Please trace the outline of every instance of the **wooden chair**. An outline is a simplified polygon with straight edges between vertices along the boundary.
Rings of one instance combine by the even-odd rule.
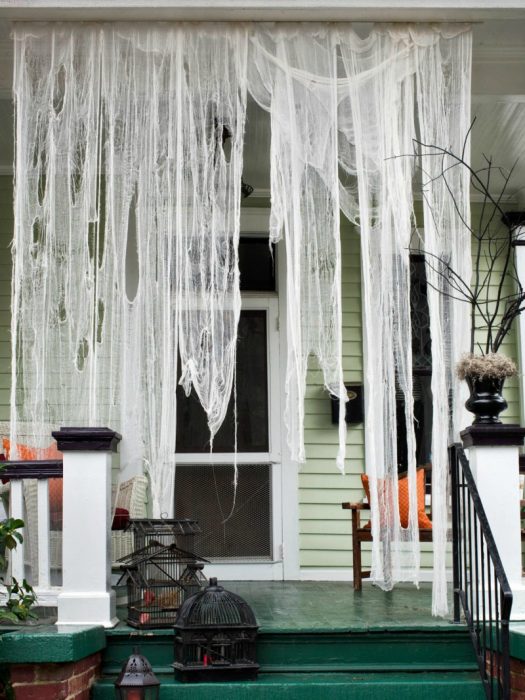
[[[362,566],[361,546],[362,542],[373,542],[371,527],[366,527],[361,524],[361,511],[366,510],[371,510],[369,504],[365,502],[359,502],[355,503],[345,502],[341,504],[343,510],[351,510],[353,563],[353,584],[354,590],[362,590],[362,578],[370,578],[370,571],[363,571]],[[432,542],[432,529],[419,529],[419,536],[420,542]],[[431,465],[424,466],[428,478],[431,473]],[[427,487],[430,481],[426,481]]]

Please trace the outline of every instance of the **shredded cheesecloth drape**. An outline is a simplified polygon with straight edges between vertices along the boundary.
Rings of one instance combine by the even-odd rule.
[[[123,432],[121,463],[146,468],[151,478],[153,513],[172,512],[175,461],[176,387],[179,379],[187,394],[193,387],[205,409],[212,438],[223,421],[234,381],[237,326],[240,309],[238,251],[243,140],[247,99],[255,99],[271,119],[271,241],[284,240],[286,255],[287,350],[285,419],[292,460],[304,461],[304,399],[309,355],[316,356],[328,392],[344,398],[342,359],[340,210],[358,226],[361,240],[367,448],[366,469],[370,477],[373,535],[373,580],[388,590],[396,580],[419,580],[410,313],[409,247],[415,224],[413,183],[416,166],[425,168],[424,247],[436,255],[450,255],[469,278],[469,244],[460,216],[468,217],[468,184],[457,170],[449,171],[458,209],[447,198],[447,185],[435,177],[444,165],[434,158],[395,157],[413,153],[412,138],[460,149],[468,129],[470,93],[470,32],[465,26],[378,26],[362,39],[350,25],[196,24],[17,25],[15,29],[16,181],[13,255],[11,440],[15,446],[22,434],[40,448],[48,446],[50,425],[109,425]],[[461,309],[452,308],[434,289],[429,289],[433,361],[434,613],[446,612],[445,561],[447,514],[446,444],[450,434],[449,395],[458,396],[451,369],[469,328]],[[397,496],[396,389],[404,395],[409,465],[410,518],[408,528],[400,527]],[[345,447],[344,403],[340,405],[338,468],[344,471]]]

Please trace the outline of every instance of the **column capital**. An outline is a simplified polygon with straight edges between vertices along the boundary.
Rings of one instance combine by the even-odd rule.
[[[61,452],[76,451],[82,451],[117,452],[118,443],[121,441],[121,434],[106,427],[62,427],[60,430],[52,432],[52,436],[57,440],[57,447]]]
[[[507,446],[523,446],[525,437],[525,429],[518,424],[477,425],[473,423],[460,433],[464,448],[476,446],[496,447]]]

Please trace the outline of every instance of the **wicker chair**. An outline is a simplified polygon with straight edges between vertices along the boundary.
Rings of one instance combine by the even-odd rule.
[[[125,508],[129,513],[130,518],[143,518],[147,516],[147,477],[139,475],[119,484],[115,508]],[[24,485],[24,494],[27,529],[27,553],[26,562],[30,567],[35,563],[38,549],[37,534],[38,521],[37,514],[37,480],[27,480]],[[132,552],[133,548],[132,532],[120,530],[112,530],[111,536],[112,561],[115,566],[118,559]],[[62,565],[62,530],[50,530],[50,569],[60,569]],[[116,486],[113,490],[113,503],[115,499]]]

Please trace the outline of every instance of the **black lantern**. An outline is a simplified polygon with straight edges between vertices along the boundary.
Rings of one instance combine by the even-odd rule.
[[[217,585],[217,578],[211,578],[209,587],[187,599],[180,608],[175,625],[175,661],[173,665],[178,678],[183,681],[207,681],[214,680],[255,679],[259,669],[256,659],[256,639],[258,626],[253,611],[243,598]]]
[[[127,659],[115,684],[116,696],[119,700],[158,700],[160,683],[153,672],[151,665],[145,657],[139,654],[138,649],[135,649],[133,654]]]

